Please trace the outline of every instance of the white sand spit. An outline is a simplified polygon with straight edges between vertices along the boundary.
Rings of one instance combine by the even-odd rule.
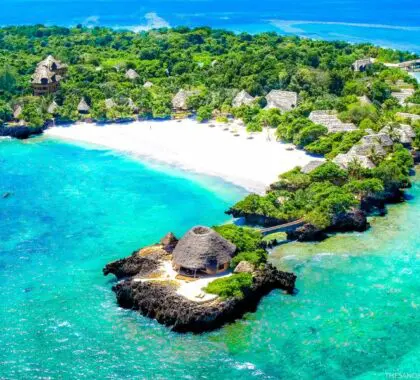
[[[49,128],[44,134],[56,138],[98,145],[114,150],[125,152],[150,160],[176,166],[182,169],[212,176],[220,177],[226,181],[242,187],[251,192],[263,193],[266,187],[277,179],[278,175],[291,169],[298,165],[304,167],[312,158],[303,151],[295,150],[290,150],[290,145],[277,142],[274,136],[274,130],[251,134],[247,133],[244,127],[236,123],[232,123],[228,125],[215,123],[202,124],[190,119],[179,121],[172,120],[164,121],[138,121],[125,124],[114,124],[100,125],[84,123],[79,123],[68,126]]]

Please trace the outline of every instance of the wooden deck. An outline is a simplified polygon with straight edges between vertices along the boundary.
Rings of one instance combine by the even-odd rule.
[[[289,231],[292,230],[296,229],[305,224],[305,222],[303,219],[299,219],[294,221],[283,224],[261,229],[260,231],[263,235],[267,235],[272,233]]]

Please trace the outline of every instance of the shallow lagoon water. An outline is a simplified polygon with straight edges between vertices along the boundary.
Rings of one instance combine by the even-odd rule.
[[[241,379],[259,378],[268,379],[362,379],[383,378],[386,373],[418,373],[420,349],[420,284],[419,277],[420,239],[417,222],[420,209],[420,186],[418,182],[410,191],[412,198],[405,204],[391,207],[389,215],[372,223],[372,229],[365,234],[341,235],[320,244],[283,246],[271,255],[275,265],[296,271],[298,294],[291,296],[275,291],[265,298],[256,312],[248,314],[246,318],[217,331],[201,335],[179,335],[136,313],[118,308],[111,287],[115,281],[102,276],[101,269],[106,262],[126,255],[139,246],[155,241],[169,229],[179,234],[195,223],[215,224],[226,220],[223,210],[242,195],[241,190],[211,179],[184,175],[175,169],[155,168],[105,150],[89,149],[42,139],[24,141],[0,141],[0,193],[11,191],[11,196],[0,200],[0,293],[2,297],[0,312],[0,378],[13,379],[56,378],[65,379],[194,379],[198,378]]]

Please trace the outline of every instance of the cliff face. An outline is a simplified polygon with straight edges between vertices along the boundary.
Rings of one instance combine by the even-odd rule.
[[[23,126],[16,126],[12,127],[0,126],[0,136],[6,136],[15,138],[20,139],[26,139],[32,135],[38,135],[42,133],[44,129],[43,127],[35,128]]]
[[[321,241],[328,237],[327,233],[344,232],[351,232],[355,231],[360,232],[366,231],[369,227],[366,214],[364,211],[356,208],[348,212],[338,214],[333,217],[331,226],[324,230],[320,229],[309,223],[306,224],[292,231],[287,232],[287,238],[290,240],[297,240],[302,242],[315,241]]]
[[[247,312],[254,311],[262,297],[274,289],[279,288],[291,293],[294,288],[296,277],[293,273],[280,272],[268,263],[265,268],[254,273],[253,286],[246,290],[242,299],[234,298],[223,300],[216,300],[205,303],[199,303],[191,301],[176,293],[176,289],[169,284],[152,282],[139,282],[131,278],[123,281],[114,286],[113,290],[116,294],[118,304],[122,307],[139,311],[142,315],[155,319],[160,323],[170,327],[176,332],[191,332],[198,333],[215,329],[225,324],[241,317]]]

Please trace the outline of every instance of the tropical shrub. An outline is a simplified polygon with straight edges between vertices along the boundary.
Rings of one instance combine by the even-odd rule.
[[[253,283],[253,279],[251,273],[240,273],[238,274],[234,274],[230,276],[214,280],[207,285],[203,290],[208,293],[215,294],[219,296],[223,299],[233,298],[244,298],[244,292],[246,289],[251,287]]]

